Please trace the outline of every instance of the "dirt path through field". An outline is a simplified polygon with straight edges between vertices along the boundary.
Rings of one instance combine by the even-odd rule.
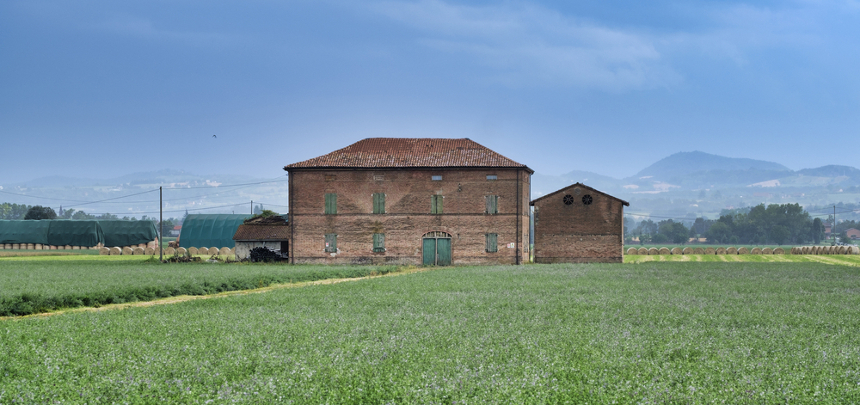
[[[264,293],[276,290],[291,288],[296,288],[317,285],[323,285],[364,280],[383,277],[397,276],[416,273],[430,270],[430,268],[423,268],[414,267],[410,268],[406,268],[396,272],[391,272],[386,274],[352,278],[328,279],[305,282],[294,283],[276,284],[265,287],[249,290],[245,290],[231,291],[207,295],[191,296],[193,295],[186,295],[170,297],[149,301],[105,305],[97,308],[93,307],[88,307],[74,308],[44,313],[35,314],[17,317],[0,317],[0,321],[14,319],[23,319],[37,317],[44,317],[79,312],[98,312],[108,310],[116,310],[134,307],[147,307],[151,306],[173,304],[196,300],[227,297],[241,295]]]

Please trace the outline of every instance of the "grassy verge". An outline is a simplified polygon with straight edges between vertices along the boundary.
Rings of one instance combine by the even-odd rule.
[[[166,264],[144,260],[141,256],[103,256],[95,258],[84,256],[62,257],[23,257],[0,260],[0,316],[17,316],[83,306],[92,306],[149,300],[180,295],[202,295],[220,292],[258,288],[277,283],[285,283],[335,278],[361,277],[373,274],[384,274],[396,270],[396,267],[354,266],[303,266],[248,264],[222,264],[200,263]]]
[[[544,265],[441,269],[409,275],[161,306],[0,322],[0,403],[285,403],[735,403],[857,403],[860,399],[860,269],[811,263],[652,263],[637,265]]]

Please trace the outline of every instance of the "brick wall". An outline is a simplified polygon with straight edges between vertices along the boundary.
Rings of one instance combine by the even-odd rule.
[[[340,170],[294,169],[290,172],[290,219],[293,230],[292,255],[294,263],[377,263],[422,264],[422,236],[433,230],[451,234],[453,264],[503,263],[513,264],[527,260],[528,215],[528,173],[522,169],[408,169]],[[337,194],[337,215],[326,215],[324,205],[326,192]],[[385,193],[385,214],[373,214],[373,193]],[[498,233],[498,253],[485,252],[486,233]],[[487,195],[498,195],[498,213],[491,215],[485,213]],[[443,195],[443,214],[431,214],[431,195]],[[373,233],[385,233],[385,252],[373,252]],[[337,253],[325,252],[325,234],[337,234]],[[497,180],[487,180],[487,175],[497,175]],[[433,175],[442,177],[441,181],[431,180]]]
[[[535,217],[535,262],[542,263],[569,262],[623,262],[623,206],[622,202],[603,193],[584,187],[571,186],[544,198],[534,201]],[[586,205],[581,201],[584,195],[592,196],[592,204]],[[565,195],[570,195],[574,201],[569,205],[564,203]],[[581,189],[577,195],[576,188]]]

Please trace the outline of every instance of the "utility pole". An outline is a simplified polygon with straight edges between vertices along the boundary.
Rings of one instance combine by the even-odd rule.
[[[163,262],[163,210],[162,185],[159,188],[159,203],[160,207],[159,216],[159,249],[160,261]]]
[[[835,205],[834,203],[833,210],[833,217],[834,221],[831,227],[831,233],[834,239],[834,245],[836,242],[836,212]]]
[[[251,200],[251,214],[253,217],[254,213],[253,204],[253,200]]]

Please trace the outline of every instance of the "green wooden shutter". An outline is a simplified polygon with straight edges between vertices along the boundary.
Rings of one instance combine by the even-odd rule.
[[[335,253],[337,252],[337,234],[326,234],[325,237],[326,246],[325,250],[326,252]]]
[[[487,196],[486,197],[486,211],[484,211],[488,214],[497,214],[498,212],[498,196],[494,195],[489,195]]]
[[[495,233],[489,233],[487,234],[486,235],[486,251],[489,252],[496,252],[498,251],[497,242],[497,234]]]
[[[373,214],[385,214],[385,193],[373,193]]]
[[[434,214],[439,214],[443,213],[443,196],[439,195],[435,195],[431,196],[431,213]]]
[[[374,233],[373,236],[373,251],[376,252],[384,252],[385,248],[384,244],[385,238],[384,234],[380,233]]]
[[[333,193],[325,193],[325,214],[337,214],[337,194]]]

